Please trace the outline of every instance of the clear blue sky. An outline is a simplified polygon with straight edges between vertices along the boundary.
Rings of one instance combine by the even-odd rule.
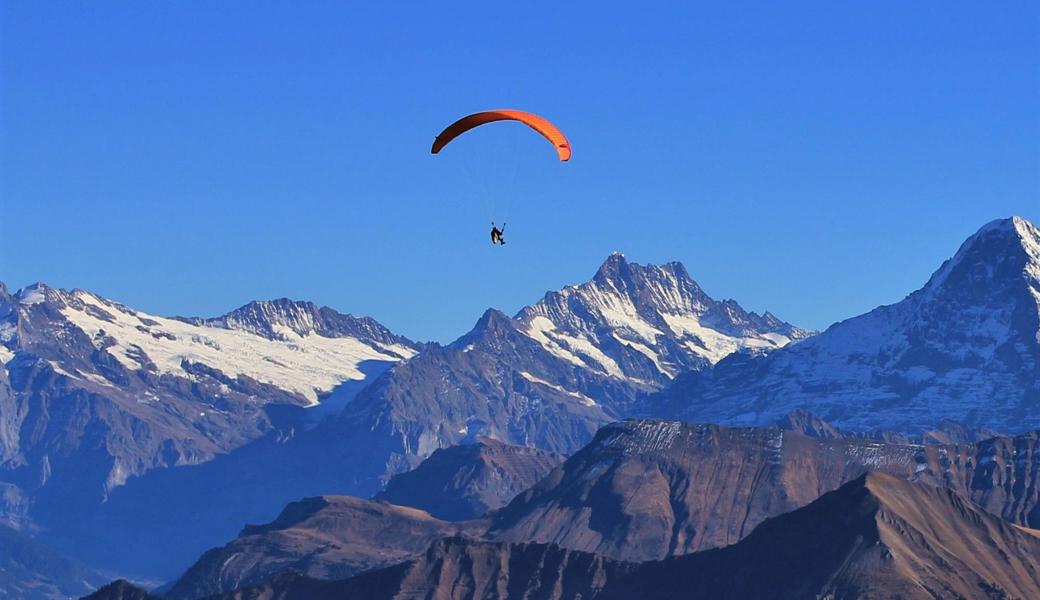
[[[989,220],[1016,214],[1040,221],[1040,9],[1036,2],[689,3],[221,2],[11,2],[2,6],[2,197],[0,210],[0,279],[15,288],[40,280],[56,286],[85,288],[156,314],[215,315],[253,299],[289,296],[372,317],[415,339],[449,340],[465,332],[489,305],[511,313],[551,289],[586,280],[615,248],[636,262],[682,261],[708,292],[816,329],[902,297],[919,286],[965,237]],[[575,156],[566,166],[555,161],[551,147],[518,125],[491,126],[431,157],[428,146],[441,127],[469,111],[503,107],[527,108],[554,120],[570,137]],[[485,199],[500,207],[493,216],[510,220],[506,248],[490,247]]]

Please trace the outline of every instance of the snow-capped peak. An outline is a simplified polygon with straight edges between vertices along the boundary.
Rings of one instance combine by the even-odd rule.
[[[1023,275],[1034,280],[1040,280],[1040,231],[1031,222],[1016,216],[990,222],[982,227],[962,244],[954,256],[943,264],[930,279],[923,291],[934,294],[954,286],[974,285],[989,280],[1005,280],[1021,279]]]
[[[687,419],[746,424],[769,423],[795,408],[806,408],[841,427],[851,429],[879,429],[915,433],[947,416],[1002,431],[1040,426],[1037,405],[1040,364],[1040,230],[1024,219],[1016,217],[989,222],[968,238],[920,289],[898,302],[840,322],[806,342],[753,361],[724,361],[710,377],[691,377],[672,391],[672,400],[682,407],[675,413]]]
[[[29,286],[27,286],[17,291],[14,297],[21,305],[32,305],[44,302],[49,288],[40,281]]]
[[[806,332],[781,321],[770,315],[763,316],[747,312],[732,300],[717,301],[708,296],[690,276],[681,263],[673,262],[658,266],[632,263],[616,251],[609,256],[589,282],[546,294],[541,301],[520,311],[517,317],[526,333],[552,352],[571,362],[611,376],[662,382],[685,370],[702,368],[742,349],[769,350],[807,336]]]
[[[285,298],[267,301],[253,301],[217,319],[209,320],[210,324],[220,322],[232,329],[239,329],[274,338],[281,337],[276,328],[286,327],[302,337],[317,332],[316,317],[319,309],[312,303],[295,301]]]
[[[190,319],[195,323],[250,332],[274,340],[284,340],[299,336],[315,335],[332,338],[351,337],[387,344],[413,345],[410,340],[394,334],[373,319],[340,313],[328,307],[320,307],[313,303],[282,298],[268,301],[254,301],[220,317],[209,319]]]
[[[19,349],[69,363],[75,354],[77,372],[100,376],[96,361],[114,361],[129,371],[196,379],[198,368],[212,369],[231,379],[245,378],[304,398],[315,405],[319,394],[329,391],[344,381],[365,379],[363,364],[367,362],[393,363],[413,356],[417,349],[406,339],[393,334],[371,319],[359,319],[308,303],[283,301],[253,303],[217,319],[181,319],[151,315],[82,290],[65,291],[38,284],[20,290],[15,297]],[[5,322],[0,330],[5,340],[13,337],[2,332],[17,325]]]

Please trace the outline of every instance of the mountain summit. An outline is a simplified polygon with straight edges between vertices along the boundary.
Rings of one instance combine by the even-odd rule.
[[[311,302],[282,298],[268,301],[254,301],[220,317],[208,319],[191,319],[195,323],[244,331],[275,340],[283,340],[314,335],[330,338],[352,338],[375,342],[388,346],[410,347],[414,344],[405,337],[397,335],[370,317],[356,317],[350,314],[343,314],[325,306],[319,306]],[[404,352],[409,357],[413,352]]]
[[[845,429],[882,429],[917,433],[946,417],[1002,431],[1017,431],[1040,427],[1040,237],[1040,230],[1024,219],[1015,217],[987,223],[932,275],[924,287],[899,302],[837,324],[809,340],[763,357],[723,359],[713,372],[681,377],[661,401],[667,414],[694,420],[747,424],[771,422],[797,408],[806,409]]]
[[[708,296],[690,276],[682,263],[672,262],[660,266],[631,263],[621,253],[613,253],[601,266],[591,281],[546,294],[541,301],[520,311],[517,318],[526,334],[537,340],[550,352],[572,363],[613,376],[660,382],[685,371],[706,368],[731,353],[744,349],[770,350],[807,337],[809,333],[769,314],[761,315],[746,311],[733,300],[718,301]]]

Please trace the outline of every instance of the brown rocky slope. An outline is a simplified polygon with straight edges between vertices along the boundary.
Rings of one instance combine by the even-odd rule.
[[[323,580],[342,579],[361,572],[394,564],[421,553],[438,539],[463,533],[479,534],[483,527],[481,523],[450,523],[434,518],[424,511],[370,500],[334,496],[309,498],[288,505],[274,522],[264,525],[245,527],[239,537],[223,547],[207,551],[170,589],[164,597],[174,599],[197,598],[257,583],[290,569]]]
[[[878,472],[857,478],[800,509],[764,522],[742,541],[731,546],[637,565],[544,544],[513,544],[485,542],[456,537],[436,541],[424,554],[400,564],[341,581],[319,581],[291,572],[259,585],[212,597],[222,600],[273,598],[285,600],[438,598],[444,600],[484,598],[582,599],[657,598],[796,600],[839,599],[1020,599],[1040,597],[1040,538],[988,513],[950,489],[913,483]],[[99,592],[95,600],[109,600]]]

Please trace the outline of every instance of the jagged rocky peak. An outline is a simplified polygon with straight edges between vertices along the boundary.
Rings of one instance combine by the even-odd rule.
[[[993,221],[985,225],[963,243],[954,257],[945,262],[931,278],[923,291],[934,293],[957,293],[967,288],[979,287],[986,284],[1028,283],[1035,291],[1040,277],[1040,232],[1035,225],[1020,217],[1014,217]]]
[[[768,311],[763,315],[744,310],[734,299],[717,300],[708,295],[690,275],[682,263],[674,261],[659,265],[643,265],[627,261],[623,254],[615,252],[604,262],[590,284],[567,289],[562,294],[566,296],[568,291],[596,286],[600,292],[613,292],[628,297],[641,313],[645,311],[671,315],[693,314],[701,317],[705,325],[735,336],[752,335],[765,332],[779,333],[793,340],[805,337],[811,333],[798,328],[777,318]]]
[[[483,350],[494,352],[501,349],[502,345],[514,339],[517,332],[517,323],[507,315],[496,309],[490,307],[482,315],[471,330],[447,346],[448,350],[459,350],[467,352],[479,347]]]
[[[907,301],[893,306],[893,313],[901,317],[910,341],[925,344],[932,350],[966,358],[966,362],[984,363],[996,360],[1004,363],[999,370],[1009,372],[1024,368],[1036,372],[1040,359],[1040,229],[1019,216],[989,222],[965,241],[952,258],[944,262],[921,290],[910,295]],[[959,413],[949,413],[943,417],[959,417]]]
[[[944,263],[932,276],[924,287],[910,296],[912,317],[924,326],[945,319],[959,320],[966,332],[990,337],[995,340],[1021,334],[1035,338],[1038,327],[1037,314],[1040,303],[1040,229],[1019,216],[989,222],[963,243],[955,255]]]
[[[597,293],[625,297],[640,308],[679,314],[703,309],[713,301],[689,275],[684,266],[678,262],[670,262],[663,265],[643,265],[629,261],[619,252],[614,252],[602,264],[590,282],[576,286],[570,286],[559,292],[549,292],[541,303],[551,305],[557,297],[567,300],[572,294],[589,300]]]
[[[218,318],[211,320],[213,324],[219,323],[229,328],[245,330],[270,338],[278,338],[285,336],[284,327],[300,336],[315,334],[322,320],[318,306],[311,302],[297,301],[286,298],[265,301],[253,301]]]
[[[352,337],[391,344],[413,345],[409,340],[392,332],[371,318],[340,313],[328,307],[321,307],[311,302],[281,298],[267,301],[253,301],[220,317],[201,321],[208,325],[246,331],[272,339],[285,339],[297,336],[319,335],[325,337]]]
[[[13,298],[20,304],[27,305],[33,305],[47,300],[47,293],[52,289],[40,281],[35,283],[24,287],[16,291]]]
[[[83,305],[84,300],[92,299],[98,302],[109,304],[116,308],[123,306],[86,291],[78,288],[70,290],[52,287],[43,282],[35,282],[16,291],[10,298],[17,304],[23,307],[30,307],[46,303],[62,306],[69,305],[79,307]]]
[[[645,265],[629,262],[621,252],[614,252],[604,262],[597,271],[593,279],[593,283],[635,295],[643,291],[658,292],[646,299],[655,301],[662,308],[688,309],[699,300],[711,300],[689,275],[682,263],[670,262],[660,266],[654,265]],[[648,290],[649,284],[654,282],[664,285],[662,290]]]
[[[745,350],[758,352],[771,350],[808,336],[808,332],[778,319],[771,314],[760,315],[745,310],[734,300],[714,300],[692,279],[682,263],[672,262],[658,266],[629,262],[621,253],[613,253],[603,264],[589,282],[548,293],[537,303],[522,310],[517,316],[523,330],[555,354],[569,361],[613,376],[648,381],[664,381],[684,371],[701,369],[734,352]]]

